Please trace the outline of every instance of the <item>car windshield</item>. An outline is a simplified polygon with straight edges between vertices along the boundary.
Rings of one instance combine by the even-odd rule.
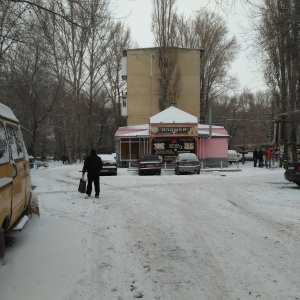
[[[185,154],[180,154],[179,157],[180,160],[196,160],[196,156],[194,154],[188,153],[183,153]]]
[[[111,161],[115,161],[115,157],[114,159],[113,155],[107,154],[100,154],[102,155],[98,155],[100,156],[102,160],[106,161],[111,160]]]
[[[146,155],[142,157],[141,160],[143,160],[146,161],[144,160],[150,161],[155,160],[159,160],[158,156],[156,155]]]
[[[228,154],[235,155],[237,155],[237,151],[233,150],[228,150]]]

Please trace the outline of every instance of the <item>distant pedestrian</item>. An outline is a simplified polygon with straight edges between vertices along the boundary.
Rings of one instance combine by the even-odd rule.
[[[256,147],[253,152],[254,167],[257,167],[258,157],[258,152]]]
[[[270,152],[271,150],[271,162],[274,167],[274,162],[275,154],[273,150],[271,148]]]
[[[264,160],[262,148],[260,148],[260,150],[258,152],[257,159],[258,157],[259,167],[263,167],[264,165]]]
[[[86,198],[90,197],[92,190],[92,185],[94,182],[95,193],[95,197],[99,199],[100,189],[100,181],[99,183],[100,178],[99,178],[102,167],[103,166],[102,159],[99,157],[94,149],[91,149],[90,155],[87,156],[84,162],[84,165],[82,170],[83,176],[82,174],[83,178],[86,171],[87,173],[87,181],[88,181],[87,185],[86,194]]]
[[[63,164],[71,163],[70,162],[68,156],[65,154],[62,156],[62,160]]]
[[[274,157],[274,153],[273,153],[272,149],[268,149],[266,155],[266,168],[271,168],[271,164]]]

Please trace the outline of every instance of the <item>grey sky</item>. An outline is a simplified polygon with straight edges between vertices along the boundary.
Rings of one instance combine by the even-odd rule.
[[[236,60],[232,65],[231,73],[239,78],[240,85],[240,89],[247,88],[254,92],[260,89],[265,89],[260,66],[258,64],[258,60],[254,48],[252,48],[250,43],[251,37],[248,31],[250,27],[250,23],[247,17],[247,7],[239,2],[233,7],[227,7],[227,11],[226,13],[216,6],[214,0],[176,0],[177,12],[180,14],[184,14],[186,17],[191,16],[200,9],[206,7],[224,17],[225,21],[228,22],[228,26],[232,35],[235,35],[241,47],[241,50]],[[151,24],[152,4],[152,0],[116,0],[116,6],[117,4],[116,12],[119,17],[123,17],[126,24],[131,28],[132,38],[141,48],[148,47],[153,47],[153,36],[150,29]]]

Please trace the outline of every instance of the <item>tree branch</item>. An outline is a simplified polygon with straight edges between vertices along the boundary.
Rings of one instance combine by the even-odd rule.
[[[10,0],[11,2],[22,3],[26,3],[32,6],[34,6],[40,9],[45,10],[45,11],[60,17],[61,18],[67,21],[67,22],[79,27],[84,28],[86,27],[82,26],[79,24],[70,20],[68,17],[56,12],[38,4],[32,2],[27,0]]]

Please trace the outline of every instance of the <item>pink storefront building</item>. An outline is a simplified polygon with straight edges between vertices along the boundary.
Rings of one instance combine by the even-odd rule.
[[[116,153],[117,159],[120,165],[126,166],[137,161],[143,154],[155,154],[159,155],[162,162],[167,163],[171,163],[175,161],[176,154],[180,152],[192,152],[196,154],[201,162],[203,167],[224,167],[228,166],[228,134],[224,127],[219,126],[198,124],[198,118],[175,107],[172,106],[153,116],[149,120],[149,124],[121,127],[117,131],[115,135],[116,149]]]

